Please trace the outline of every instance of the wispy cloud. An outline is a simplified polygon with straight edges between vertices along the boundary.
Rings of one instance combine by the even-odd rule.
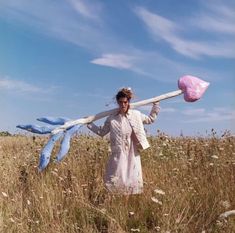
[[[193,114],[193,110],[191,110],[190,114],[186,114],[189,116],[193,115],[195,116],[197,116],[192,119],[189,119],[184,121],[185,123],[208,122],[215,122],[226,121],[230,121],[235,120],[235,110],[231,110],[231,108],[215,108],[210,111],[206,111],[205,109],[195,109]],[[185,111],[182,113],[185,114]]]
[[[161,108],[161,112],[164,113],[170,113],[175,112],[178,110],[175,108]]]
[[[230,58],[235,58],[235,52],[234,38],[222,37],[215,34],[211,36],[209,40],[200,41],[196,40],[189,40],[183,33],[189,33],[192,29],[196,30],[192,23],[190,24],[187,22],[180,26],[175,22],[150,11],[142,7],[137,7],[135,11],[137,15],[143,22],[154,40],[158,43],[161,38],[168,43],[175,51],[183,55],[188,56],[194,58],[199,58],[202,56],[223,57]],[[205,15],[199,17],[198,21],[203,25],[208,25],[206,26],[200,26],[201,31],[197,33],[202,33],[202,29],[204,30],[209,28],[213,29],[218,32],[219,30],[228,33],[228,32],[234,34],[234,29],[232,29],[234,22],[233,18],[229,17],[224,17],[223,18],[224,14],[218,11],[215,16],[215,18],[219,18],[220,21],[210,18],[210,22],[207,24],[206,20],[209,17]],[[223,30],[222,28],[226,25],[227,25]]]
[[[55,87],[51,87],[45,88],[39,87],[35,85],[22,81],[12,79],[8,77],[0,77],[0,90],[13,91],[15,92],[28,93],[49,93],[55,90],[57,88]]]
[[[176,108],[165,108],[164,106],[164,108],[160,106],[160,111],[161,115],[163,113],[170,113],[178,111]],[[153,105],[146,105],[148,106],[143,106],[139,108],[143,111],[147,111],[146,112],[151,110],[152,106]]]
[[[135,57],[126,55],[127,54],[104,54],[99,58],[97,58],[91,61],[91,63],[106,66],[113,67],[121,69],[130,69],[134,67],[134,62],[136,59]]]
[[[201,13],[196,14],[195,16],[191,21],[192,24],[204,30],[215,32],[217,32],[230,35],[235,36],[235,28],[234,26],[235,22],[234,5],[230,5],[227,1],[228,6],[220,3],[218,5],[216,1],[204,1],[204,6],[205,10]]]
[[[196,109],[187,109],[182,112],[184,115],[193,116],[197,115],[198,116],[199,115],[203,115],[204,114],[206,110],[203,108],[196,108],[198,109],[194,108]]]
[[[102,5],[97,2],[91,1],[93,2],[88,1],[76,0],[67,0],[72,6],[77,13],[80,14],[86,18],[93,20],[97,20],[100,21],[101,19],[101,17],[99,17],[102,11]]]
[[[53,2],[55,1],[49,1],[44,0],[36,1],[25,0],[13,1],[3,1],[0,5],[0,10],[1,16],[9,21],[19,22],[30,28],[30,29],[48,36],[74,44],[93,52],[99,52],[110,47],[109,45],[115,43],[108,36],[108,34],[102,20],[102,4],[97,1],[96,3],[89,1],[72,0]]]
[[[56,2],[43,0],[37,1],[24,0],[12,1],[3,0],[0,5],[0,17],[17,22],[22,23],[31,29],[51,37],[68,42],[80,47],[84,48],[91,53],[94,58],[90,62],[94,64],[135,72],[136,74],[163,82],[176,82],[179,77],[187,73],[213,80],[219,76],[218,72],[209,71],[199,67],[191,67],[185,64],[167,58],[163,56],[157,50],[148,51],[144,49],[133,47],[131,41],[123,35],[121,36],[113,33],[112,26],[106,19],[112,15],[99,0],[95,3],[92,1],[72,0],[60,1]],[[233,57],[235,56],[234,41],[229,41],[200,42],[186,40],[183,36],[184,31],[190,30],[189,24],[181,25],[169,19],[151,12],[141,6],[135,9],[136,14],[141,18],[155,40],[163,39],[172,46],[173,49],[181,54],[192,57],[197,58],[203,55]],[[191,21],[191,26],[195,23]],[[201,28],[199,30],[206,30]]]
[[[13,22],[19,22],[33,30],[48,36],[68,42],[80,47],[87,49],[95,58],[91,59],[91,63],[98,65],[106,66],[118,69],[122,69],[129,70],[143,76],[161,80],[162,81],[172,80],[172,77],[175,77],[174,70],[175,67],[173,62],[165,58],[158,53],[154,52],[148,52],[133,47],[130,41],[121,39],[116,35],[113,34],[109,24],[103,19],[104,15],[102,5],[97,4],[93,4],[89,1],[77,1],[73,0],[61,1],[55,4],[44,0],[38,1],[20,0],[18,1],[3,1],[0,6],[0,17],[2,17]],[[167,73],[169,75],[162,74],[163,79],[156,75],[162,72]],[[95,15],[96,19],[92,19],[92,15]],[[168,72],[172,70],[172,75]],[[168,69],[173,65],[172,69]]]

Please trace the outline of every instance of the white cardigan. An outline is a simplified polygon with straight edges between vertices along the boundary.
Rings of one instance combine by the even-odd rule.
[[[141,149],[146,149],[150,146],[147,140],[146,135],[143,124],[150,124],[154,122],[156,118],[159,111],[159,107],[157,104],[153,104],[153,106],[149,116],[146,115],[137,110],[135,110],[129,109],[126,115],[126,116],[129,121],[134,133],[136,141],[137,146],[139,145]],[[119,114],[111,114],[106,120],[104,124],[104,126],[100,127],[97,126],[93,123],[88,124],[87,127],[92,131],[98,135],[102,137],[109,133],[110,133],[110,135],[111,149],[113,153],[118,152],[122,147],[122,141],[123,141],[120,122],[119,119]]]

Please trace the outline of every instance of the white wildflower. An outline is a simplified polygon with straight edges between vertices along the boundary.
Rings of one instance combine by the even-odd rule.
[[[13,223],[15,223],[15,221],[11,216],[10,221]]]
[[[113,176],[112,178],[111,176],[111,181],[112,183],[116,183],[117,182],[119,178],[117,176]]]
[[[217,159],[220,158],[216,155],[212,155],[211,158]]]
[[[2,194],[4,197],[8,197],[8,194],[4,192],[2,192]]]
[[[106,213],[108,211],[104,208],[103,207],[100,211],[103,213]]]
[[[160,231],[160,226],[157,226],[155,227],[156,231]]]
[[[222,227],[223,226],[223,222],[218,220],[216,220],[216,224],[218,227]]]
[[[129,214],[129,216],[133,216],[134,214],[134,212],[130,211]]]
[[[131,228],[131,232],[140,232],[140,229],[136,228],[135,230],[135,228]]]
[[[52,174],[56,176],[58,176],[57,172],[53,171],[51,171]]]
[[[230,208],[231,206],[230,202],[227,200],[223,201],[220,201],[221,206],[222,206],[226,209]]]
[[[160,205],[162,205],[162,202],[157,199],[156,197],[152,197],[151,200],[156,203]]]
[[[155,189],[154,191],[156,194],[165,195],[165,192],[163,190],[159,189]]]

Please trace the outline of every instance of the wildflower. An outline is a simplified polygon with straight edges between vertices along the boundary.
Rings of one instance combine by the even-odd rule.
[[[8,194],[4,192],[2,192],[2,194],[4,197],[8,197]]]
[[[129,214],[129,216],[133,216],[134,214],[134,212],[130,211]]]
[[[13,223],[15,223],[15,221],[11,216],[10,221]]]
[[[160,226],[157,226],[155,227],[156,231],[160,231]]]
[[[223,222],[218,220],[217,219],[216,224],[218,227],[222,227],[223,226]]]
[[[157,199],[156,197],[152,197],[151,200],[156,203],[160,205],[162,205],[162,202]]]
[[[103,213],[106,213],[107,210],[104,208],[103,207],[100,211]]]
[[[111,181],[112,183],[116,183],[117,182],[119,178],[117,176],[113,176],[112,178],[111,176]]]
[[[173,168],[172,171],[177,172],[180,170],[177,168]]]
[[[57,172],[53,171],[51,171],[52,174],[56,176],[58,175]]]
[[[227,209],[231,207],[231,205],[229,201],[225,200],[226,201],[220,201],[221,206],[222,206]]]
[[[165,195],[165,192],[163,190],[159,189],[155,189],[154,191],[156,194]]]
[[[215,155],[212,155],[211,158],[218,159],[219,157]]]
[[[131,232],[140,232],[140,229],[136,228],[138,229],[132,228],[131,227]]]

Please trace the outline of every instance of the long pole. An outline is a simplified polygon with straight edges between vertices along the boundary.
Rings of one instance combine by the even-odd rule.
[[[65,124],[57,128],[52,131],[52,134],[55,134],[59,132],[64,131],[69,128],[75,125],[80,124],[85,124],[90,123],[97,120],[101,119],[109,115],[116,113],[118,110],[118,108],[117,108],[101,112],[95,115],[84,117],[79,119],[66,122]],[[156,102],[157,102],[174,97],[182,94],[184,92],[181,90],[176,90],[178,91],[174,91],[158,96],[148,99],[133,103],[129,104],[132,109],[146,105]]]

